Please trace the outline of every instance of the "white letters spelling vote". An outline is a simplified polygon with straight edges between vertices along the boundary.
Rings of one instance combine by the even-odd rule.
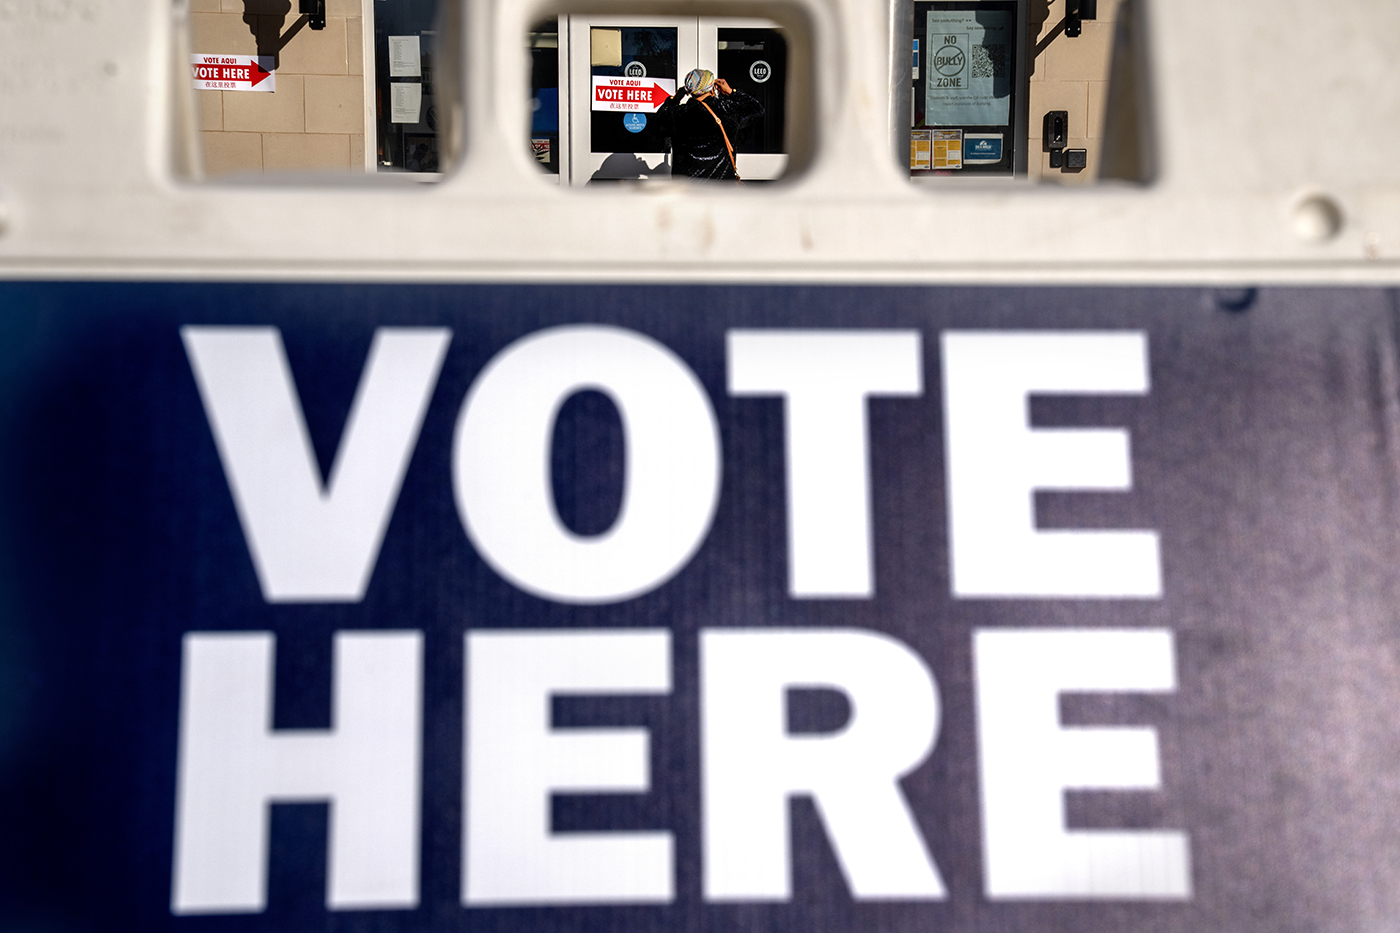
[[[465,397],[456,426],[451,477],[465,534],[493,570],[524,591],[565,604],[613,604],[652,591],[682,570],[705,538],[719,498],[721,448],[715,414],[702,384],[679,357],[647,336],[610,326],[566,326],[536,332],[506,347],[483,369]],[[792,898],[789,798],[811,796],[853,899],[919,901],[946,898],[946,888],[899,783],[932,753],[941,723],[937,686],[927,663],[906,644],[869,629],[719,628],[700,632],[703,894],[711,902],[780,902]],[[188,632],[184,640],[172,911],[179,914],[260,912],[266,905],[269,802],[330,800],[327,907],[335,910],[413,908],[419,901],[423,639],[419,631],[344,631],[335,635],[331,730],[272,730],[273,634]],[[673,837],[667,830],[552,833],[547,802],[553,793],[647,792],[650,739],[645,728],[553,729],[551,696],[670,693],[671,637],[666,629],[477,631],[466,633],[463,905],[663,904],[675,899]],[[956,598],[1159,598],[1162,588],[1155,531],[1037,530],[1032,496],[1036,490],[1127,490],[1131,485],[1128,435],[1121,429],[1031,429],[1026,408],[1030,394],[1147,393],[1146,336],[1135,332],[962,332],[941,335],[952,590]],[[1169,630],[977,630],[973,645],[985,895],[991,899],[1181,899],[1191,897],[1189,838],[1181,830],[1067,830],[1064,790],[1159,788],[1157,736],[1149,727],[1062,727],[1058,699],[1065,692],[1174,690],[1174,646]],[[272,328],[186,327],[182,335],[264,595],[269,602],[356,602],[363,597],[451,336],[444,328],[384,328],[376,332],[328,481],[322,482],[278,330]],[[922,343],[917,331],[733,330],[727,335],[728,391],[736,397],[781,397],[786,411],[788,586],[793,599],[866,599],[874,594],[866,399],[922,394]],[[552,500],[549,450],[555,417],[566,398],[586,388],[605,393],[618,408],[626,440],[625,488],[617,521],[603,534],[580,537],[562,524]],[[785,696],[792,687],[828,687],[848,697],[851,719],[838,732],[792,735],[785,730]]]

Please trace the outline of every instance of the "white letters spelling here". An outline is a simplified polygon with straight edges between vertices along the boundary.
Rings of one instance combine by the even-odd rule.
[[[330,801],[327,907],[335,909],[413,908],[418,904],[422,635],[414,631],[379,632],[355,631],[335,635],[332,729],[272,731],[273,635],[267,632],[189,633],[184,638],[172,913],[181,914],[260,912],[266,906],[269,802]]]
[[[1175,689],[1175,664],[1171,632],[1164,630],[978,630],[974,636],[975,671],[984,846],[984,877],[989,899],[1183,899],[1191,896],[1189,842],[1184,832],[1160,830],[1066,830],[1064,792],[1068,789],[1160,789],[1160,772],[1155,732],[1145,727],[1062,727],[1059,720],[1060,694],[1092,692],[1163,692]]]
[[[668,902],[674,897],[673,842],[669,831],[552,834],[549,821],[551,793],[647,792],[650,775],[649,734],[640,728],[553,729],[549,720],[553,695],[606,695],[670,692],[670,632],[663,630],[574,631],[478,631],[467,634],[465,826],[463,900],[469,906]]]
[[[787,900],[791,898],[791,835],[788,817],[791,796],[812,795],[854,899],[942,899],[946,892],[898,780],[921,765],[935,746],[940,705],[928,666],[903,643],[878,633],[858,630],[766,629],[708,629],[701,632],[704,855],[704,888],[707,899],[717,901]],[[822,687],[844,692],[850,704],[850,721],[834,734],[792,735],[786,733],[786,691],[801,687]]]

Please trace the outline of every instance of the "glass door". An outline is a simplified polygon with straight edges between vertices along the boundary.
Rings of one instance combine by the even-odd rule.
[[[698,65],[697,43],[698,23],[696,17],[628,17],[569,16],[570,53],[569,108],[571,138],[568,145],[569,181],[574,185],[630,179],[670,177],[669,141],[658,132],[651,116],[675,90],[679,79]]]
[[[767,20],[726,17],[630,17],[573,15],[538,24],[530,35],[532,62],[532,153],[544,168],[574,186],[628,179],[663,178],[671,176],[670,141],[656,127],[653,114],[693,67],[709,69],[736,89],[757,99],[765,112],[732,138],[739,172],[746,181],[770,180],[781,176],[787,167],[785,128],[788,71],[786,39],[775,23]]]
[[[432,176],[441,172],[444,154],[440,149],[441,116],[448,112],[434,84],[440,50],[437,43],[441,13],[438,0],[377,0],[372,4],[374,44],[374,161],[380,171],[399,171]]]
[[[1026,174],[1029,89],[1026,44],[1028,5],[1024,0],[915,0],[913,7],[913,59],[911,93],[910,177],[968,175],[1013,177]]]
[[[558,178],[566,162],[567,134],[561,132],[561,117],[560,102],[567,97],[560,92],[567,89],[567,17],[560,16],[536,24],[529,37],[531,65],[531,111],[530,154],[546,172]]]
[[[719,18],[704,17],[699,20],[699,67],[709,69],[735,89],[755,97],[763,107],[763,115],[740,131],[732,142],[735,148],[738,173],[745,181],[773,180],[784,174],[788,159],[785,146],[785,120],[786,86],[788,78],[786,39],[773,22],[760,19]]]

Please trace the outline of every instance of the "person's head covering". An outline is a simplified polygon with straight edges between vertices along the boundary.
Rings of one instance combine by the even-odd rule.
[[[691,95],[698,97],[712,90],[715,80],[714,74],[709,70],[697,68],[689,72],[684,79],[684,86]]]

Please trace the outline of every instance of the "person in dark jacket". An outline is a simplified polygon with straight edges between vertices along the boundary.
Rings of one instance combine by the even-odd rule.
[[[665,101],[654,115],[661,132],[672,139],[672,175],[715,180],[738,180],[732,145],[739,130],[763,115],[763,107],[756,98],[732,88],[724,79],[716,79],[711,71],[695,68],[686,76],[682,90]]]

